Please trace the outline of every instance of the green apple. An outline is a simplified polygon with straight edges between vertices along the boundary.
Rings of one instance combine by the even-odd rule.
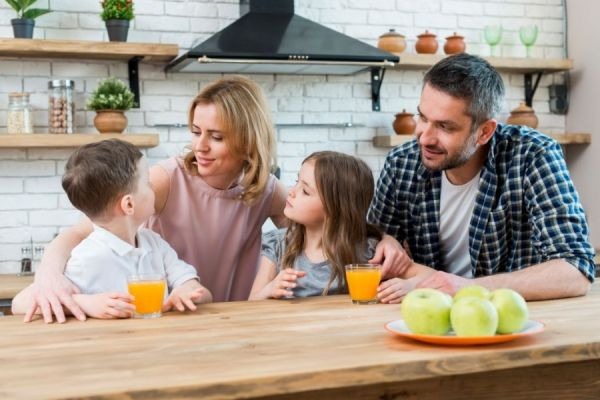
[[[411,332],[419,334],[436,335],[444,335],[450,330],[450,310],[452,305],[452,301],[451,297],[444,293],[435,289],[427,288],[421,288],[410,291],[405,297],[402,302],[401,308],[402,316],[404,320]]]
[[[490,336],[495,334],[498,326],[498,314],[494,306],[489,300],[483,299],[473,296],[461,298],[453,303],[450,314],[450,318],[452,326],[457,336]]]
[[[454,296],[454,302],[461,298],[470,296],[474,296],[483,299],[489,300],[491,293],[488,289],[482,286],[478,285],[469,285],[471,286],[466,286],[457,291]]]
[[[528,320],[529,314],[527,304],[523,297],[517,292],[511,289],[504,288],[495,290],[491,294],[491,300],[497,311],[499,320],[497,332],[502,334],[513,333],[522,330]]]

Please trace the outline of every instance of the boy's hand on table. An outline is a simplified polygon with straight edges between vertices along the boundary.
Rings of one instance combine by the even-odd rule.
[[[130,294],[114,292],[89,295],[74,295],[75,300],[78,304],[88,316],[101,319],[126,318],[130,318],[135,310],[135,305],[132,304],[133,298]]]
[[[195,280],[189,280],[173,290],[166,301],[163,306],[163,313],[174,308],[183,313],[187,309],[194,311],[198,308],[195,303],[199,302],[206,293],[208,291]]]

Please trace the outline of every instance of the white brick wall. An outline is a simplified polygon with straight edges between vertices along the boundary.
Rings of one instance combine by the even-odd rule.
[[[343,128],[324,126],[282,126],[278,128],[278,158],[284,183],[293,184],[302,159],[312,151],[331,149],[358,155],[370,165],[376,177],[382,167],[387,149],[373,148],[371,141],[374,135],[391,134],[394,114],[404,109],[415,112],[424,71],[395,71],[387,71],[381,93],[382,113],[371,112],[369,75],[365,73],[354,76],[321,76],[257,75],[251,76],[265,89],[276,123],[281,124],[362,124],[358,126]],[[522,57],[525,52],[518,38],[519,26],[536,23],[541,30],[533,54],[539,57],[564,57],[563,9],[561,0],[419,0],[296,0],[297,13],[373,45],[380,34],[392,28],[406,35],[408,45],[407,52],[414,52],[415,37],[426,29],[437,34],[441,53],[445,37],[456,31],[466,36],[468,51],[487,56],[489,52],[481,33],[484,24],[501,23],[505,30],[499,49],[502,55]],[[60,230],[76,221],[82,215],[71,207],[61,188],[60,181],[66,159],[72,150],[0,149],[0,274],[18,270],[22,246],[32,240],[35,245],[47,243]],[[52,59],[34,60],[0,59],[0,133],[6,132],[6,113],[8,92],[25,90],[32,93],[36,131],[47,130],[47,80],[58,78],[70,78],[75,80],[78,131],[93,132],[94,113],[85,111],[86,98],[100,80],[108,76],[128,79],[125,62]],[[186,123],[188,103],[201,87],[221,75],[201,74],[165,73],[161,65],[142,64],[140,68],[142,109],[128,112],[129,132],[159,132],[161,145],[144,151],[152,163],[181,152],[190,139],[186,128],[152,126],[156,124]],[[129,38],[131,42],[177,43],[183,51],[199,38],[206,38],[239,17],[238,0],[138,0]],[[99,1],[55,0],[40,0],[36,7],[50,6],[55,12],[37,19],[35,38],[107,40],[104,24],[99,17]],[[546,76],[540,84],[534,102],[542,128],[555,133],[565,129],[564,116],[549,115],[547,86],[561,77]],[[503,74],[507,87],[507,98],[502,118],[523,99],[523,76],[519,74]],[[0,2],[0,37],[12,37],[10,20],[15,14],[5,2]]]

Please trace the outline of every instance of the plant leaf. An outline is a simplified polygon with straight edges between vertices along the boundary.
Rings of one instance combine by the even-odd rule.
[[[6,1],[18,14],[21,10],[21,4],[16,0],[6,0]]]
[[[17,0],[20,2],[22,10],[24,11],[28,9],[31,5],[35,3],[38,0]]]
[[[38,17],[51,12],[51,10],[47,9],[43,9],[33,8],[28,10],[23,13],[23,18],[34,19]]]

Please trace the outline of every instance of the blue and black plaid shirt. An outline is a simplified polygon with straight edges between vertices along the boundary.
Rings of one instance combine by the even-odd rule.
[[[588,240],[588,227],[582,206],[567,169],[560,146],[555,140],[529,128],[499,124],[490,144],[488,156],[481,172],[479,187],[469,229],[469,247],[473,277],[513,271],[554,259],[563,258],[581,271],[590,281],[594,280],[595,269],[594,260],[595,253]],[[440,253],[439,220],[441,173],[428,171],[421,162],[419,145],[414,140],[392,150],[388,155],[377,185],[377,189],[368,214],[368,220],[401,242],[407,241],[412,256],[415,262],[440,270],[447,270]]]

